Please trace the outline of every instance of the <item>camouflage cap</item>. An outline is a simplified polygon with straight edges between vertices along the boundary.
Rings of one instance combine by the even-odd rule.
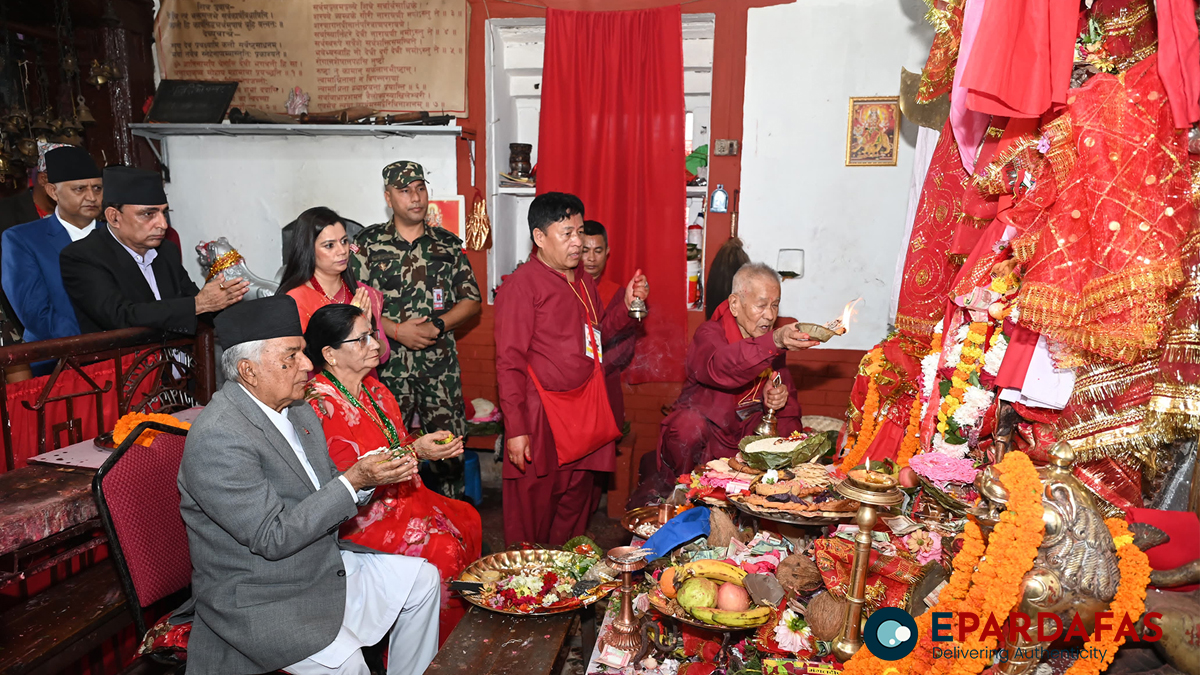
[[[404,187],[415,181],[425,181],[424,171],[421,165],[412,161],[398,161],[386,166],[382,171],[382,175],[386,185],[394,185],[398,187]]]

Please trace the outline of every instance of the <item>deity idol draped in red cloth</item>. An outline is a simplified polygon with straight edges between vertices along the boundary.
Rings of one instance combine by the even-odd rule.
[[[713,459],[734,456],[742,438],[753,434],[767,407],[777,411],[777,432],[781,437],[803,429],[795,385],[786,366],[786,350],[806,349],[817,344],[791,323],[776,329],[781,288],[778,275],[767,265],[751,263],[742,267],[734,276],[731,295],[695,333],[686,360],[687,379],[672,411],[663,421],[656,455],[646,455],[639,468],[639,485],[628,500],[631,507],[650,503],[672,491],[676,478]]]
[[[628,306],[635,297],[646,298],[649,284],[639,272],[625,287],[624,302],[604,311],[594,279],[580,269],[584,205],[577,197],[562,192],[539,195],[529,207],[529,224],[537,252],[505,279],[496,297],[494,332],[500,404],[504,417],[507,442],[503,472],[503,499],[506,541],[559,545],[583,533],[599,496],[594,484],[599,473],[615,471],[615,442],[620,436],[607,395],[603,365],[605,347],[620,334],[633,329],[635,323],[628,315]]]
[[[1072,91],[1067,103],[1078,158],[1066,183],[1049,210],[1047,223],[1036,235],[1036,249],[1028,263],[1019,298],[1021,324],[1069,346],[1085,359],[1097,356],[1129,363],[1139,360],[1157,346],[1164,321],[1168,318],[1167,296],[1184,281],[1180,250],[1189,226],[1192,208],[1188,200],[1190,175],[1185,135],[1174,128],[1165,91],[1156,71],[1157,58],[1153,55],[1119,76],[1098,74],[1083,87]]]
[[[378,364],[380,348],[369,319],[358,307],[342,303],[319,308],[311,317],[305,334],[306,353],[319,373],[310,381],[306,397],[321,420],[331,458],[340,471],[347,469],[365,455],[377,450],[410,449],[421,459],[437,460],[460,455],[463,443],[444,430],[413,439],[405,432],[398,404],[388,389],[368,373]],[[482,529],[479,513],[466,502],[448,498],[426,488],[416,473],[410,481],[377,487],[370,501],[359,509],[358,515],[341,526],[341,538],[381,551],[426,559],[438,569],[442,580],[439,644],[444,642],[467,610],[464,601],[450,594],[448,584],[481,554]]]

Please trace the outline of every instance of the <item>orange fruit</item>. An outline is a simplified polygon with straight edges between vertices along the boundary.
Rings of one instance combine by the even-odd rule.
[[[674,584],[674,580],[677,568],[675,567],[669,567],[662,572],[659,579],[659,586],[661,591],[666,597],[674,599],[676,596],[676,589]]]

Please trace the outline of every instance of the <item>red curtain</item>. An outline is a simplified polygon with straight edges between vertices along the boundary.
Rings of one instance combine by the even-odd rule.
[[[612,253],[605,275],[614,282],[625,284],[640,267],[651,284],[650,312],[628,375],[631,382],[682,381],[686,338],[684,123],[683,70],[681,8],[677,5],[650,10],[619,12],[583,12],[548,9],[539,134],[538,192],[570,192],[584,200],[587,218],[600,221],[607,227]]]

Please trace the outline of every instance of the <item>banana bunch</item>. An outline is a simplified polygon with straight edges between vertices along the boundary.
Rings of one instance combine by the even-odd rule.
[[[757,628],[768,621],[772,612],[770,608],[762,606],[739,612],[722,610],[711,608],[692,608],[690,612],[692,616],[706,623],[717,624],[733,628]]]
[[[681,583],[687,579],[697,577],[706,578],[718,583],[733,583],[741,587],[747,573],[739,567],[723,561],[703,559],[690,562],[684,565],[680,574],[676,574],[676,582]]]
[[[753,607],[738,611],[717,608],[718,585],[732,584],[740,588],[735,591],[740,591],[747,573],[739,567],[722,561],[712,560],[697,560],[686,564],[677,570],[672,578],[677,590],[676,600],[683,609],[702,622],[741,629],[759,627],[771,618],[771,609],[767,607]],[[743,605],[750,605],[747,595]]]

